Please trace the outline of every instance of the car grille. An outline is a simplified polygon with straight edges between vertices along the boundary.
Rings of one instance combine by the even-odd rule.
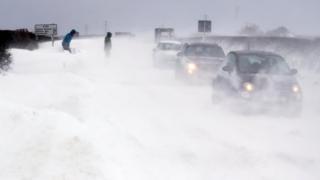
[[[198,64],[198,68],[201,70],[209,71],[213,71],[217,70],[220,66],[220,63],[209,63],[211,64],[208,63],[206,64]]]
[[[289,94],[287,93],[291,94],[292,92],[292,83],[277,83],[274,88],[275,90],[282,94]]]

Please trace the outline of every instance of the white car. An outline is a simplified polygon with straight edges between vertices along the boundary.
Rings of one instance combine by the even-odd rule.
[[[178,41],[160,41],[157,45],[157,46],[153,51],[153,61],[154,67],[169,67],[175,65],[177,59],[177,55],[179,51],[180,52],[182,48],[182,43]]]

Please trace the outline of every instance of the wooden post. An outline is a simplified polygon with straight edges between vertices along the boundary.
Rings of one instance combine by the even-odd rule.
[[[53,32],[51,36],[52,43],[52,47],[54,47],[54,37]]]

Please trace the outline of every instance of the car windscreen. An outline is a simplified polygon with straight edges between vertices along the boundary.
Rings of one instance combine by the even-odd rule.
[[[181,50],[182,46],[183,45],[171,43],[160,43],[158,46],[159,49],[166,51],[172,50],[177,51]]]
[[[225,57],[224,51],[223,51],[221,47],[217,46],[209,45],[191,45],[186,48],[185,53],[186,56],[192,56],[209,57],[221,57],[221,58]]]
[[[282,57],[274,55],[239,55],[238,64],[240,73],[260,74],[271,74],[286,75],[290,73],[290,69],[288,65]]]

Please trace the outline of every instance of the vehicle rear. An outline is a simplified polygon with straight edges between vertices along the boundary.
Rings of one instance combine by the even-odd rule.
[[[177,56],[178,52],[180,52],[182,48],[182,44],[180,42],[176,41],[162,41],[157,44],[157,46],[154,50],[153,55],[153,61],[154,67],[171,67],[175,65],[176,64]]]

